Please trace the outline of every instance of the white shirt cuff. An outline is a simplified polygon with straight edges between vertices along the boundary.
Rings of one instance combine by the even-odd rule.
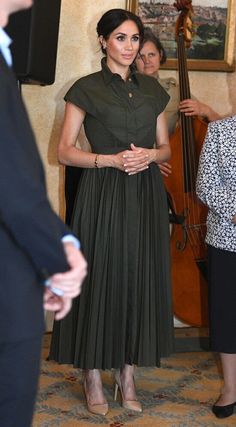
[[[69,234],[67,235],[66,235],[61,239],[63,243],[67,242],[71,242],[77,249],[80,249],[80,243],[78,239],[74,236]],[[45,286],[46,286],[55,294],[59,296],[63,296],[64,294],[65,293],[61,290],[53,287],[51,287],[51,283],[50,278],[44,282]]]
[[[80,249],[80,243],[78,239],[74,236],[72,234],[68,234],[68,235],[63,236],[62,241],[63,243],[68,242],[69,242],[73,243],[76,248],[79,249]]]

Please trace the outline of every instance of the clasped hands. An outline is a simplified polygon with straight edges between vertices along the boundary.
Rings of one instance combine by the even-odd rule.
[[[153,148],[149,149],[145,148],[137,147],[133,144],[130,145],[131,150],[126,150],[117,154],[118,160],[119,163],[117,167],[125,172],[129,175],[133,175],[138,173],[149,168],[149,164],[152,162],[157,162],[158,158],[157,157],[157,149]],[[172,169],[170,164],[166,162],[162,162],[158,164],[158,165],[162,174],[167,177],[171,172]]]
[[[145,170],[148,169],[150,163],[157,160],[156,149],[146,149],[148,148],[137,147],[133,144],[130,145],[130,150],[126,150],[117,154],[118,163],[117,165],[118,169],[122,170],[129,175],[133,175]]]
[[[81,293],[82,283],[87,273],[87,263],[85,259],[80,250],[77,249],[73,244],[73,243],[67,242],[63,243],[67,261],[71,269],[63,273],[57,273],[50,277],[50,288],[45,288],[44,297],[44,310],[55,311],[55,319],[59,320],[66,316],[70,310],[72,303],[72,299],[79,295]],[[53,287],[63,292],[63,296],[59,296],[52,292]]]

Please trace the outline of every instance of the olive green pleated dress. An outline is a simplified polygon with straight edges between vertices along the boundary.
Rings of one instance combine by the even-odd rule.
[[[173,319],[171,298],[168,212],[165,191],[158,166],[152,163],[148,169],[133,176],[114,168],[98,168],[84,169],[79,185],[74,210],[72,228],[81,241],[81,247],[88,262],[88,276],[84,283],[81,296],[74,301],[72,310],[64,320],[54,323],[50,357],[60,363],[71,363],[76,367],[87,369],[97,368],[106,369],[122,367],[125,363],[136,364],[140,366],[159,366],[161,356],[168,356],[172,350],[173,342]],[[169,98],[158,82],[153,78],[132,73],[128,81],[124,82],[119,75],[112,74],[103,60],[101,71],[80,79],[72,87],[64,98],[86,111],[85,122],[85,131],[93,152],[105,154],[115,153],[128,149],[131,143],[141,147],[152,148],[155,138],[156,117],[164,110]]]

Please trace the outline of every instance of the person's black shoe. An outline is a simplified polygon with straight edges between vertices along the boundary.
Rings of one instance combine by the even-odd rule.
[[[221,406],[217,405],[213,405],[212,407],[212,411],[217,418],[226,418],[232,415],[234,411],[234,407],[236,406],[236,402],[233,403],[228,405]]]

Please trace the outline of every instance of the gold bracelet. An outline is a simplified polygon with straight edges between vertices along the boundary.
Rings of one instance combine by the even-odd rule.
[[[98,159],[99,155],[97,154],[96,154],[94,162],[95,168],[98,168]]]

